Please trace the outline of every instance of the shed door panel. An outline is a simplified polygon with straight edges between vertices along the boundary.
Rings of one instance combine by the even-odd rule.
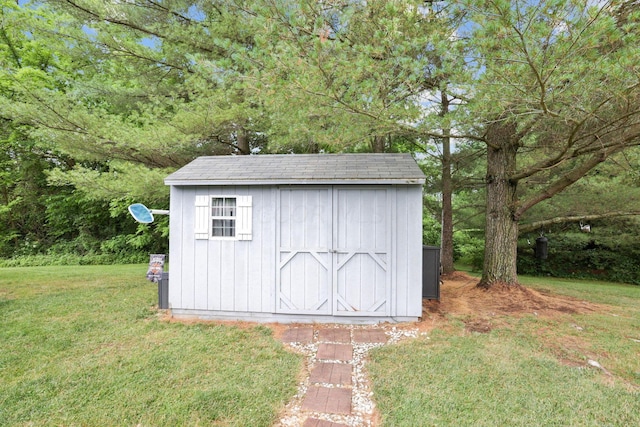
[[[335,254],[333,286],[334,294],[334,315],[390,315],[390,282],[389,259],[390,237],[389,225],[390,219],[387,189],[361,189],[336,187],[334,191],[334,214],[336,218],[334,244]]]
[[[276,311],[280,313],[331,314],[331,255],[330,251],[332,238],[331,209],[331,194],[329,188],[281,189],[279,195],[278,247],[277,292]]]
[[[304,188],[280,189],[279,196],[277,294],[276,310],[280,313],[349,315],[358,316],[379,316],[390,315],[390,286],[389,255],[390,241],[388,191],[384,188],[370,188],[334,187],[330,188]]]

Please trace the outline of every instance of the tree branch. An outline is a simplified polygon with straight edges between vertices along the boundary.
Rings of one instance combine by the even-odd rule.
[[[595,214],[580,216],[571,216],[557,217],[545,220],[538,221],[527,224],[519,225],[519,234],[535,231],[552,225],[572,222],[589,221],[607,218],[627,216],[635,216],[640,215],[640,210],[636,211],[618,211],[601,214]]]
[[[5,42],[9,49],[11,53],[11,56],[14,61],[16,66],[20,69],[22,67],[21,63],[21,59],[17,51],[8,36],[3,24],[1,28],[0,26],[0,35],[1,37]]]
[[[614,147],[613,150],[596,153],[579,166],[549,185],[530,199],[521,203],[519,207],[514,214],[514,219],[517,220],[529,209],[539,203],[550,198],[559,193],[577,181],[598,165],[606,160],[612,154],[622,150],[622,147]]]
[[[129,21],[121,20],[100,15],[94,11],[80,5],[76,2],[72,0],[64,0],[68,5],[87,14],[95,19],[105,21],[112,24],[129,28],[133,30],[138,31],[147,35],[156,37],[160,39],[169,41],[180,44],[187,44],[184,40],[172,39],[158,32],[153,31]],[[207,53],[215,53],[213,49],[203,46],[198,43],[190,43],[191,47],[195,48]]]

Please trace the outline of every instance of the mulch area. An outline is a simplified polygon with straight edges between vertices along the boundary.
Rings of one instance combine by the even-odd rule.
[[[504,315],[515,316],[531,314],[548,318],[553,318],[567,314],[588,313],[603,311],[604,306],[573,298],[533,289],[522,286],[499,286],[488,289],[477,287],[479,279],[462,272],[456,272],[442,278],[440,300],[423,300],[423,317],[417,325],[420,330],[430,330],[449,322],[445,318],[449,315],[455,315],[463,317],[468,331],[474,332],[488,332],[492,329],[486,319]]]

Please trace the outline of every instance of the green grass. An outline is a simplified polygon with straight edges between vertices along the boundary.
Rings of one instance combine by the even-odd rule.
[[[164,426],[186,425],[271,426],[278,412],[296,391],[296,379],[301,367],[302,357],[287,352],[266,327],[241,328],[211,324],[191,324],[173,323],[162,320],[155,309],[158,288],[145,280],[146,265],[14,268],[0,269],[0,425],[125,425]]]
[[[521,278],[526,285],[609,306],[587,314],[560,314],[552,318],[532,315],[516,316],[501,316],[493,322],[496,326],[488,333],[472,333],[464,329],[463,317],[450,316],[446,326],[418,339],[374,350],[368,369],[372,376],[373,388],[384,426],[421,426],[444,425],[485,426],[507,425],[512,426],[621,426],[640,425],[640,343],[633,341],[640,339],[640,287],[608,283]],[[608,372],[587,365],[589,359],[598,361]]]
[[[145,280],[146,265],[15,268],[0,269],[0,425],[130,425],[159,426],[188,425],[271,426],[283,405],[293,396],[302,358],[285,351],[266,327],[241,328],[220,325],[172,323],[162,320],[155,309],[157,288]],[[462,317],[450,316],[447,326],[419,338],[375,350],[368,366],[384,426],[468,425],[489,426],[570,425],[617,426],[640,425],[640,344],[633,339],[640,339],[640,287],[608,283],[522,277],[525,285],[606,305],[605,309],[585,314],[562,314],[550,319],[540,316],[501,316],[489,334],[466,332]],[[609,373],[588,366],[588,359],[597,360]]]

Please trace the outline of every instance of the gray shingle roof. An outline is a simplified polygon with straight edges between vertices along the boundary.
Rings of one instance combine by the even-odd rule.
[[[165,179],[165,185],[258,185],[283,184],[424,184],[425,176],[410,154],[297,154],[293,155],[213,156],[199,157]]]

